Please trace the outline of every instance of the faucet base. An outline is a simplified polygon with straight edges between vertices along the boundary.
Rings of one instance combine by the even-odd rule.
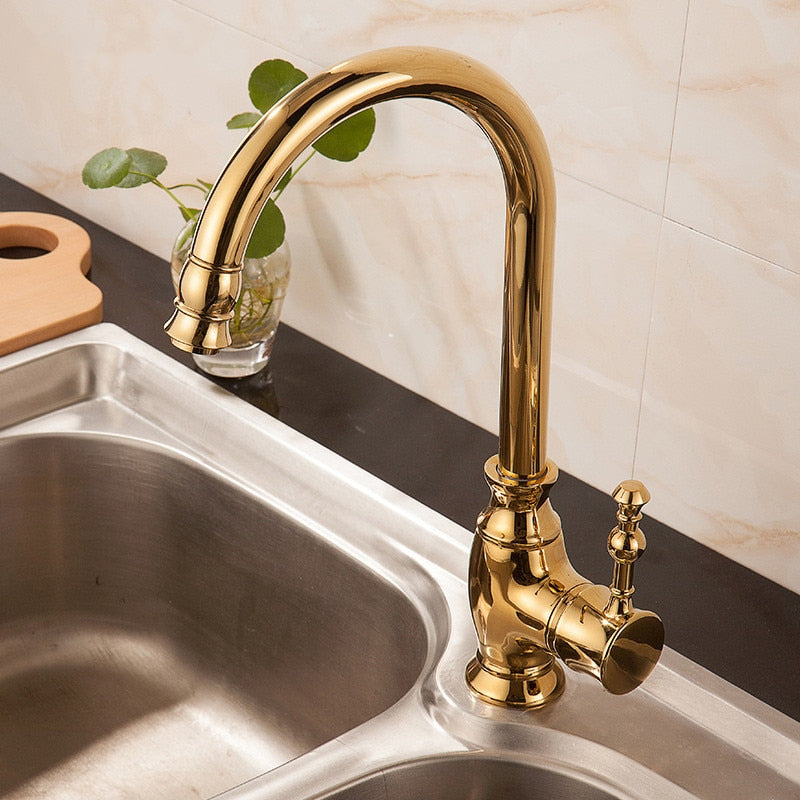
[[[565,679],[563,670],[557,662],[552,658],[544,665],[521,672],[501,671],[482,663],[480,652],[468,664],[466,670],[466,679],[470,689],[484,701],[497,705],[525,708],[541,708],[557,700],[563,692]]]

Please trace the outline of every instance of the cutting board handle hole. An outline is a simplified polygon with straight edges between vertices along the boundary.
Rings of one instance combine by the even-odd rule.
[[[18,245],[13,245],[0,248],[0,259],[30,259],[39,257],[47,254],[52,251],[43,248],[30,246]]]
[[[60,239],[58,233],[46,225],[36,224],[10,224],[0,225],[0,258],[21,259],[31,259],[46,255],[59,247]]]

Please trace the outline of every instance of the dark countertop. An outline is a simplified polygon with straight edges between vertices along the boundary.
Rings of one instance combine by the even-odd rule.
[[[470,530],[489,497],[483,478],[483,462],[497,450],[496,437],[282,323],[268,373],[238,381],[217,380],[219,384]],[[800,722],[800,681],[796,680],[800,650],[800,597],[686,536],[654,520],[645,519],[648,552],[636,569],[636,604],[659,612],[667,630],[666,644]],[[104,320],[116,324],[184,364],[194,366],[190,357],[171,346],[161,327],[171,311],[173,293],[167,262],[0,174],[0,211],[27,210],[59,214],[80,223],[90,234],[93,251],[91,277],[104,293]],[[614,524],[615,503],[606,495],[563,472],[552,493],[553,504],[562,519],[573,566],[595,582],[610,583],[612,563],[605,549],[606,536]]]

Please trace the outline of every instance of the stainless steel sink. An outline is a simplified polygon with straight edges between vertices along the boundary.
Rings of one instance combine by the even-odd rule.
[[[428,648],[424,621],[397,587],[326,541],[325,537],[188,458],[135,440],[72,433],[14,437],[0,441],[0,481],[5,499],[0,512],[3,545],[0,560],[0,613],[4,634],[0,647],[0,740],[10,743],[12,764],[1,772],[0,790],[8,791],[48,771],[58,780],[78,769],[112,769],[118,754],[131,749],[159,765],[136,794],[149,797],[169,776],[207,796],[296,756],[379,714],[402,696],[420,673]],[[175,739],[181,740],[179,760],[172,751]]]
[[[549,769],[537,764],[494,756],[469,754],[463,756],[451,755],[405,763],[368,777],[325,796],[325,800],[406,800],[410,798],[423,798],[427,800],[496,800],[500,798],[524,798],[528,800],[616,800],[621,796],[607,791],[603,787],[564,771]]]
[[[390,800],[413,798],[705,798],[800,798],[800,726],[669,650],[647,684],[622,699],[604,693],[591,679],[574,676],[561,702],[539,713],[489,707],[471,696],[462,675],[475,646],[464,582],[471,534],[110,325],[100,325],[0,359],[0,796],[7,798],[172,798]]]

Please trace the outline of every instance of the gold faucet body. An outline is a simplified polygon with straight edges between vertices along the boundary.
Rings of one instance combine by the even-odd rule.
[[[592,584],[573,568],[566,553],[560,519],[550,504],[549,492],[557,477],[557,468],[551,461],[541,481],[510,481],[493,457],[486,462],[485,473],[492,492],[491,502],[478,519],[469,567],[469,595],[480,647],[467,668],[467,679],[474,692],[489,702],[512,706],[539,707],[561,696],[565,679],[556,657],[575,670],[594,676],[612,694],[623,694],[639,686],[657,663],[664,641],[663,623],[654,612],[634,609],[631,603],[633,563],[644,551],[645,538],[638,526],[639,510],[620,505],[618,526],[609,534],[609,551],[615,559],[614,581],[610,587]],[[626,491],[644,487],[637,481],[625,481],[615,491],[615,497]],[[622,517],[632,525],[623,530]]]
[[[492,702],[530,706],[544,705],[562,693],[563,674],[554,657],[599,678],[608,689],[619,693],[637,686],[655,665],[663,643],[663,626],[656,615],[631,608],[632,581],[615,596],[609,588],[594,586],[575,572],[566,557],[559,520],[546,496],[558,470],[545,458],[555,222],[555,181],[546,142],[530,109],[509,84],[483,65],[458,54],[432,48],[395,48],[359,55],[303,83],[276,104],[246,136],[212,189],[199,219],[192,247],[181,275],[175,310],[165,329],[178,348],[207,355],[231,344],[228,326],[239,291],[244,251],[257,219],[272,190],[302,152],[329,129],[352,114],[380,102],[407,97],[430,98],[458,108],[474,120],[490,139],[500,162],[506,189],[505,267],[498,455],[486,465],[493,500],[479,518],[470,566],[470,595],[479,644],[478,656],[467,668],[468,683],[479,696]],[[620,571],[632,578],[632,561]]]

